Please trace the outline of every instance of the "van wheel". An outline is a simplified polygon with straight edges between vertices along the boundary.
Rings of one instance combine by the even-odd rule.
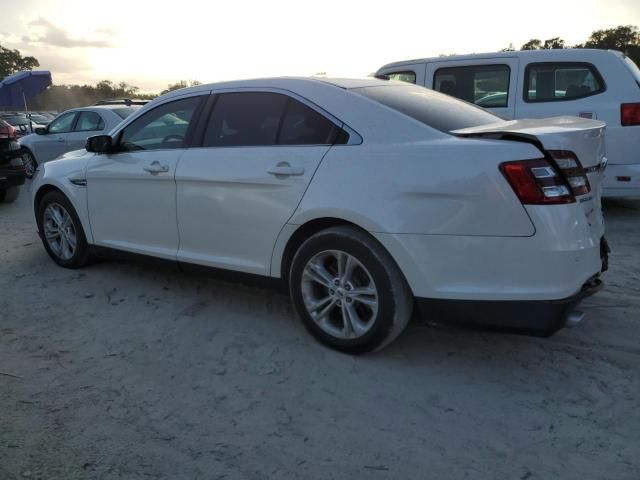
[[[52,191],[44,195],[37,208],[37,221],[39,230],[45,249],[52,259],[59,265],[66,268],[78,268],[84,266],[89,261],[89,247],[80,221],[72,205],[64,195],[57,191]]]
[[[413,298],[405,278],[389,254],[377,241],[364,232],[350,226],[339,226],[318,232],[303,243],[294,256],[289,275],[289,288],[294,305],[305,326],[319,341],[337,350],[354,354],[368,352],[382,348],[395,339],[405,328],[411,315]]]
[[[13,202],[17,199],[19,192],[19,188],[18,186],[14,186],[4,190],[0,190],[0,202],[8,203],[12,203]]]

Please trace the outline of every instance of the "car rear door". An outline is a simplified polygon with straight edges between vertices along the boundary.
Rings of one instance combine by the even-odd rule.
[[[66,141],[67,146],[65,150],[70,151],[85,148],[86,140],[89,136],[98,135],[104,132],[105,128],[105,120],[96,112],[87,110],[85,111],[79,111],[73,130],[68,133]]]
[[[507,119],[515,118],[515,110],[519,59],[515,56],[511,57],[501,56],[493,58],[478,58],[462,60],[446,60],[439,62],[431,62],[427,64],[425,75],[425,86],[435,90],[475,104]]]
[[[178,259],[187,262],[264,275],[268,274],[272,251],[279,232],[294,212],[319,164],[329,149],[341,126],[303,100],[275,91],[220,91],[212,98],[213,106],[208,123],[203,127],[201,148],[190,149],[181,158],[176,171],[178,224],[180,237]]]
[[[206,97],[200,92],[169,100],[153,108],[125,125],[115,135],[115,148],[113,153],[96,155],[89,162],[86,175],[87,185],[88,208],[94,243],[103,246],[175,260],[178,244],[178,231],[176,221],[176,191],[175,174],[178,161],[189,145],[195,121]]]

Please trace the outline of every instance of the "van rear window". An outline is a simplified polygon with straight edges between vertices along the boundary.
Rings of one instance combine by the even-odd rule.
[[[387,86],[363,87],[350,90],[402,113],[431,127],[446,133],[454,130],[495,123],[500,123],[504,121],[502,118],[474,105],[440,93],[421,87],[410,85],[389,85]]]

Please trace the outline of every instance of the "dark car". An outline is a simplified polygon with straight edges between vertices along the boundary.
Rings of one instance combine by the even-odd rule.
[[[5,121],[0,120],[0,202],[12,202],[17,198],[20,187],[25,181],[25,170],[21,156],[21,150],[17,140],[16,129]]]

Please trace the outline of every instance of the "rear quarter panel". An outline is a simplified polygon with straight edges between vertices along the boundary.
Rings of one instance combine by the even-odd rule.
[[[536,231],[525,210],[500,172],[498,166],[500,162],[541,157],[540,151],[530,145],[516,142],[447,138],[437,140],[384,145],[334,146],[325,157],[304,197],[289,223],[298,225],[319,217],[334,217],[351,221],[372,232],[441,235],[532,236]]]

